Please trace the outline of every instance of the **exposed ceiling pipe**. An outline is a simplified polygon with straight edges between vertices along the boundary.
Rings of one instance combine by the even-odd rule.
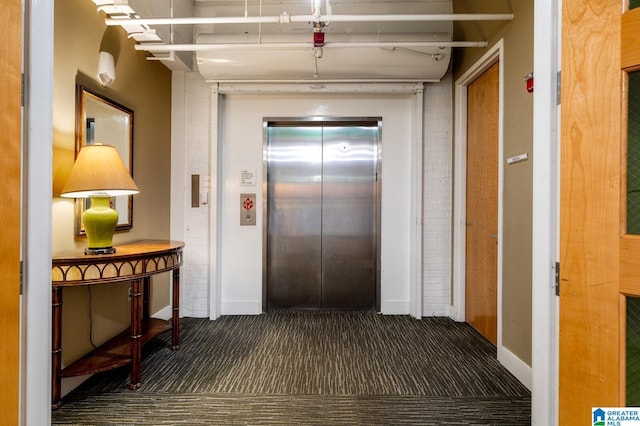
[[[271,23],[290,23],[289,16],[285,14],[280,16],[234,17],[198,17],[176,18],[105,18],[106,26],[122,26],[134,24],[137,25],[145,25],[145,21],[152,21],[154,25],[178,25],[201,24],[248,24]]]
[[[213,44],[209,43],[195,44],[158,44],[154,43],[133,45],[136,50],[152,52],[183,51],[199,51],[214,50],[237,49],[254,49],[258,48],[271,49],[313,49],[314,45],[312,42],[308,43],[293,42],[289,43],[225,43]],[[395,48],[422,47],[435,47],[439,48],[450,47],[486,47],[488,43],[485,41],[423,41],[421,42],[329,42],[325,43],[324,47],[333,48],[377,47],[391,49]]]
[[[502,14],[456,14],[388,15],[327,15],[323,16],[309,15],[289,15],[285,13],[278,16],[266,16],[250,17],[246,16],[236,17],[194,17],[172,18],[105,18],[106,26],[122,26],[134,24],[141,25],[186,25],[209,24],[237,24],[270,23],[284,24],[294,22],[320,22],[324,21],[339,22],[419,22],[464,21],[505,21],[514,19],[514,13]]]
[[[316,20],[321,21],[327,20],[333,22],[425,22],[468,21],[481,21],[510,20],[514,20],[514,13],[507,14],[414,14],[407,14],[353,15],[327,15],[321,16]],[[314,21],[309,19],[314,16],[295,15],[290,17],[291,22],[309,22]]]
[[[258,26],[258,39],[260,43],[262,40],[262,23],[259,23]],[[262,0],[260,0],[259,9],[259,16],[262,16]]]
[[[312,15],[318,19],[321,17],[321,6],[322,0],[312,0]]]
[[[330,0],[326,0],[326,6],[325,4],[326,11],[326,15],[332,15],[332,7],[330,3]]]
[[[235,83],[240,82],[244,84],[230,84],[216,80],[208,80],[209,82],[216,83],[219,93],[259,93],[263,92],[274,93],[307,93],[314,92],[343,93],[415,93],[420,92],[425,89],[423,84],[414,80],[400,79],[390,79],[386,82],[374,81],[376,82],[364,82],[359,79],[342,79],[329,82],[320,82],[307,80],[305,85],[300,84],[300,80],[291,80],[293,81],[280,80],[276,82],[254,81],[235,81]]]
[[[396,51],[422,56],[430,57],[436,61],[442,60],[445,56],[443,54],[439,52],[435,53],[431,53],[414,50],[406,48],[398,47],[394,46],[394,47],[386,49],[387,48],[384,49],[391,51]]]
[[[356,92],[377,93],[412,93],[421,92],[424,88],[423,83],[436,83],[442,81],[437,78],[389,78],[385,79],[347,79],[317,80],[304,79],[290,80],[270,80],[266,79],[256,80],[216,79],[206,79],[205,82],[220,84],[220,93],[244,92],[248,93],[255,92],[283,93],[292,92],[324,91],[334,93],[352,93]],[[385,87],[388,83],[390,87]],[[299,83],[307,83],[302,85]],[[412,85],[415,89],[411,89]]]

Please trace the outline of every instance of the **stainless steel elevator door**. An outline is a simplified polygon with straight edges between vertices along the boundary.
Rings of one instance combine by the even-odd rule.
[[[377,173],[378,121],[356,124],[342,122],[306,123],[269,123],[267,130],[267,237],[266,275],[267,309],[375,309],[377,302],[377,230],[378,206]]]
[[[318,308],[321,304],[321,232],[322,228],[321,215],[322,187],[321,183],[322,167],[322,127],[270,127],[268,128],[267,161],[268,174],[267,203],[267,288],[269,309],[298,308]]]

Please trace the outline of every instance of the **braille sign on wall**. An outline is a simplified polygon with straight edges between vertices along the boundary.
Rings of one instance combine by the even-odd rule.
[[[244,194],[240,194],[240,226],[256,226],[256,193],[246,193]]]
[[[240,171],[240,185],[243,186],[255,186],[256,184],[256,171],[254,168],[253,170],[249,169],[244,169]]]

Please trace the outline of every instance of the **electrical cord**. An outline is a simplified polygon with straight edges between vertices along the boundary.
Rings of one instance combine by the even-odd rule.
[[[97,347],[93,341],[93,328],[92,307],[92,294],[91,289],[91,285],[87,286],[89,299],[89,340],[91,345],[95,350]]]

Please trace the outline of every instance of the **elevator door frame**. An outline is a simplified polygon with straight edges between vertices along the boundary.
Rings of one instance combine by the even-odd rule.
[[[268,185],[268,126],[273,123],[306,126],[321,125],[329,121],[333,125],[355,126],[362,124],[370,125],[375,122],[378,133],[375,152],[375,171],[376,175],[375,190],[376,195],[375,212],[375,240],[376,262],[375,285],[375,308],[377,312],[381,312],[381,204],[382,160],[382,117],[336,117],[314,116],[310,117],[263,117],[263,162],[262,197],[263,201],[262,221],[263,225],[262,246],[262,312],[268,311],[267,267],[268,219],[267,213]]]

